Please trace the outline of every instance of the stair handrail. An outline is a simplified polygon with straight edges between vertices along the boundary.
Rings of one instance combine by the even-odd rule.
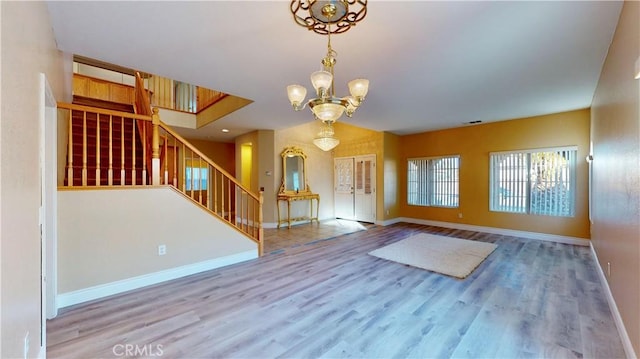
[[[241,215],[234,221],[230,216],[226,218],[208,205],[204,205],[195,198],[192,199],[202,205],[206,210],[224,220],[239,230],[247,235],[259,245],[259,255],[263,254],[264,237],[263,226],[263,190],[256,194],[237,180],[237,179],[216,163],[187,140],[180,135],[169,126],[158,119],[158,109],[153,107],[154,128],[157,121],[159,128],[172,137],[183,146],[187,148],[191,153],[196,155],[209,166],[222,175],[224,179],[228,180],[238,189],[247,196],[247,206],[248,208],[250,199],[258,210],[258,215],[251,220],[248,215],[246,218]],[[182,189],[172,185],[171,186],[188,197],[190,197],[184,187],[184,180]],[[164,145],[168,145],[168,136],[164,137]],[[168,173],[163,177],[168,179]]]

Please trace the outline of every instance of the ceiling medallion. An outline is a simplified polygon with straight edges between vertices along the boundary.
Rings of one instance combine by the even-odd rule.
[[[354,26],[366,16],[367,10],[367,0],[291,0],[290,10],[297,24],[317,33],[322,35],[326,35],[331,33],[336,34],[345,32]],[[334,25],[331,29],[329,25]]]

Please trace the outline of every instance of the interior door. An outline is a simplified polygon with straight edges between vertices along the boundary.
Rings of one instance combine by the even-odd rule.
[[[354,199],[355,219],[364,222],[375,222],[376,214],[376,199],[375,195],[376,189],[375,176],[376,172],[375,167],[376,166],[375,155],[355,157],[355,182]]]
[[[354,158],[334,158],[334,192],[335,214],[336,218],[351,219],[351,220],[355,219],[355,212],[354,208],[355,203],[354,190]]]

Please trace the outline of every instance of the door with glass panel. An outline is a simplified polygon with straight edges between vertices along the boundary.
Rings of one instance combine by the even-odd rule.
[[[375,184],[375,165],[376,167],[375,155],[355,157],[355,187],[354,189],[355,219],[364,222],[375,222],[376,213]]]
[[[336,218],[348,219],[366,222],[375,222],[376,211],[375,190],[375,155],[367,155],[354,157],[336,158],[334,161],[335,167],[334,178],[335,176],[334,194],[335,212]]]
[[[353,156],[348,158],[334,158],[334,195],[335,217],[345,219],[355,219],[354,203],[355,199],[354,194],[354,160]]]

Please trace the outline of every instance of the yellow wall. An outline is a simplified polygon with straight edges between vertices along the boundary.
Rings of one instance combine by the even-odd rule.
[[[582,238],[589,238],[588,201],[588,166],[584,160],[589,150],[589,109],[575,111],[515,120],[505,121],[405,136],[401,137],[399,166],[400,182],[400,213],[402,217],[466,224],[543,233]],[[576,216],[572,218],[528,215],[496,212],[489,211],[489,152],[551,147],[577,144],[578,148],[577,175]],[[434,156],[440,155],[460,155],[460,207],[455,209],[432,207],[410,206],[406,205],[407,158]],[[462,218],[457,217],[462,212]]]
[[[236,179],[245,178],[246,173],[243,174],[243,170],[250,173],[250,181],[251,185],[250,190],[255,193],[259,192],[261,188],[265,188],[263,208],[263,219],[264,223],[268,223],[275,222],[275,194],[271,194],[269,189],[275,187],[273,175],[273,156],[270,155],[274,153],[274,130],[258,130],[239,136],[235,140],[235,154],[241,153],[243,145],[251,144],[251,166],[243,167],[241,156],[236,156],[235,160],[236,172]]]
[[[399,181],[400,177],[399,171],[400,163],[400,156],[399,152],[400,144],[400,136],[384,132],[384,139],[383,163],[377,165],[380,172],[382,170],[383,184],[378,190],[383,194],[383,200],[382,207],[378,204],[378,218],[386,220],[396,218],[400,216],[400,200],[401,198],[399,189],[400,185]]]
[[[241,172],[240,181],[242,185],[248,188],[251,188],[251,183],[252,161],[253,161],[252,156],[252,143],[243,143],[241,146],[241,154],[240,158],[241,164]]]
[[[635,355],[627,353],[627,357],[637,357],[640,353],[640,168],[640,80],[633,79],[635,62],[640,57],[640,2],[625,1],[617,28],[604,65],[594,97],[591,115],[593,149],[592,186],[592,241],[601,266],[607,274],[607,263],[611,263],[611,273],[607,280],[631,342]]]
[[[204,154],[234,177],[235,175],[235,145],[231,143],[216,142],[203,140],[192,139],[188,139],[188,141]]]

